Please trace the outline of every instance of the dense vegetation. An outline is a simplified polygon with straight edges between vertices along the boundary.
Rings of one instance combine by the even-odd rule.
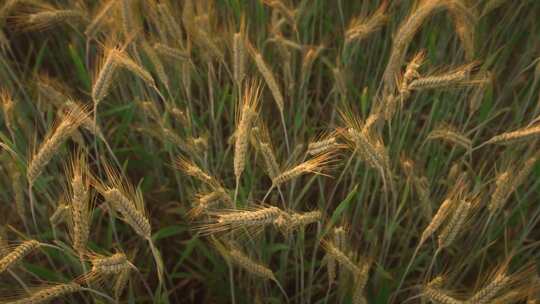
[[[540,133],[540,2],[499,0],[336,1],[314,0],[4,0],[0,2],[0,172],[0,303],[42,303],[53,300],[69,303],[433,303],[537,303],[540,284],[538,276],[540,203],[539,137]]]

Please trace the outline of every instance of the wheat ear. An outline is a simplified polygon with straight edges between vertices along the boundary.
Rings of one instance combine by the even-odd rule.
[[[152,64],[157,75],[159,79],[163,84],[167,90],[168,91],[170,92],[169,79],[164,66],[161,60],[157,55],[154,49],[154,48],[151,47],[147,41],[143,41],[142,43],[142,47],[148,58]]]
[[[535,125],[528,127],[519,129],[515,131],[507,132],[495,136],[490,139],[481,145],[488,144],[510,144],[519,141],[521,141],[540,135],[540,124]]]
[[[82,109],[72,109],[60,122],[57,127],[50,132],[43,141],[30,161],[27,170],[27,178],[30,185],[32,185],[36,179],[42,172],[44,168],[49,162],[57,151],[62,143],[73,134],[73,133],[82,123],[88,116],[89,114]]]
[[[35,249],[41,246],[40,242],[33,240],[28,240],[15,247],[14,249],[2,258],[0,260],[0,273],[2,273],[15,264],[20,261],[29,254]]]
[[[463,304],[464,302],[456,299],[446,294],[437,288],[428,285],[423,288],[423,291],[422,296],[426,298],[435,303],[446,304]]]
[[[354,41],[360,41],[366,38],[370,34],[378,30],[384,26],[388,20],[388,16],[386,12],[389,2],[388,0],[382,2],[378,9],[370,16],[366,18],[354,18],[351,22],[345,33],[345,42],[350,43]]]
[[[329,256],[330,256],[334,259],[342,266],[349,271],[354,274],[358,274],[361,270],[360,269],[346,254],[336,247],[336,245],[329,241],[323,241],[322,244],[323,247]]]
[[[94,38],[99,30],[101,25],[108,15],[111,9],[117,2],[116,0],[109,0],[105,2],[104,2],[93,18],[87,26],[84,32],[85,35],[89,38]]]
[[[182,172],[187,175],[193,177],[202,182],[214,188],[221,186],[218,180],[214,177],[200,168],[200,167],[193,162],[182,156],[178,156],[175,162],[175,167]]]
[[[458,145],[464,148],[469,152],[472,150],[472,140],[465,135],[458,131],[454,127],[447,125],[443,125],[428,133],[426,140],[431,140],[440,139],[448,142],[454,144]]]
[[[430,0],[428,1],[422,1],[414,12],[400,25],[393,41],[391,52],[383,77],[385,89],[383,96],[390,96],[395,90],[396,86],[395,79],[395,75],[397,75],[404,60],[408,47],[416,33],[426,19],[437,11],[443,8],[445,4],[443,0]]]
[[[121,271],[116,277],[113,287],[114,296],[117,301],[121,296],[127,285],[131,275],[131,268],[126,268]]]
[[[171,59],[177,60],[180,61],[185,61],[189,59],[190,58],[189,53],[186,52],[180,49],[174,48],[161,43],[155,43],[153,46],[156,52]]]
[[[471,203],[467,201],[463,200],[457,207],[452,217],[448,223],[438,236],[438,242],[439,248],[445,248],[451,245],[457,236],[469,214],[471,207]]]
[[[490,301],[499,291],[507,286],[510,281],[510,278],[504,274],[500,274],[490,283],[487,286],[480,290],[467,300],[466,304],[485,304],[490,303]]]
[[[254,261],[247,256],[240,250],[231,246],[226,246],[221,243],[214,238],[213,243],[216,248],[229,263],[237,266],[243,269],[247,272],[255,276],[275,282],[286,297],[288,297],[286,293],[275,276],[272,270],[265,266],[259,263]]]
[[[277,218],[274,223],[282,232],[286,235],[298,228],[303,227],[312,223],[315,223],[320,221],[322,217],[322,213],[319,211],[310,211],[312,212],[300,213],[295,212],[291,213],[284,213]]]
[[[13,139],[15,135],[14,131],[15,125],[14,113],[15,115],[15,103],[12,98],[8,91],[4,89],[0,91],[0,102],[2,109],[4,117],[4,122],[8,131],[12,137]]]
[[[84,289],[79,284],[72,282],[71,283],[61,284],[50,287],[44,287],[39,289],[28,296],[28,297],[11,302],[9,303],[16,304],[37,304],[46,303],[54,299],[56,299],[66,295],[82,291]]]
[[[284,98],[277,81],[273,73],[264,60],[261,54],[249,43],[246,44],[251,55],[254,60],[258,70],[263,77],[275,101],[279,111],[282,124],[284,131],[285,141],[288,153],[290,152],[290,147],[289,145],[287,131],[284,116]]]
[[[50,9],[22,16],[17,17],[16,23],[18,23],[20,28],[25,31],[36,30],[42,30],[47,29],[60,23],[85,20],[86,18],[83,12],[79,10],[71,9]]]
[[[115,59],[117,53],[121,51],[115,48],[113,49],[107,50],[102,60],[103,62],[98,70],[93,84],[91,93],[95,108],[108,94],[113,80],[113,78],[115,73],[118,67],[118,63]]]
[[[322,175],[322,171],[328,167],[332,163],[334,154],[330,152],[325,153],[315,157],[284,171],[274,178],[272,180],[272,184],[274,187],[282,184],[283,183],[307,173],[310,173]]]
[[[245,77],[245,65],[246,61],[245,54],[246,43],[244,29],[245,24],[242,21],[240,32],[234,33],[233,38],[233,76],[236,84],[239,88],[242,81]]]
[[[107,165],[105,168],[109,184],[105,184],[98,182],[94,182],[95,186],[98,190],[111,205],[112,209],[116,210],[122,215],[121,219],[129,225],[140,236],[147,241],[153,255],[156,264],[158,277],[161,286],[164,281],[163,273],[164,269],[162,258],[151,237],[152,232],[150,222],[144,204],[142,193],[139,189],[135,190],[131,184],[123,180],[119,173],[111,167]]]
[[[268,207],[261,206],[257,206],[247,210],[238,209],[236,210],[220,210],[213,212],[207,212],[210,217],[210,223],[198,227],[201,233],[206,235],[226,231],[235,231],[242,228],[248,229],[255,229],[255,233],[262,227],[273,224],[276,220],[283,212],[281,209],[272,206]]]
[[[258,107],[261,90],[261,86],[257,82],[253,82],[247,86],[238,106],[237,113],[237,124],[235,134],[234,158],[233,162],[234,168],[234,173],[236,180],[236,187],[234,201],[236,202],[241,174],[244,170],[247,156],[249,136],[250,130],[257,116]]]
[[[71,178],[70,183],[70,200],[71,227],[73,247],[79,254],[82,257],[86,252],[86,247],[90,232],[91,211],[90,200],[90,195],[87,174],[88,170],[85,157],[81,153],[73,158],[68,166]]]

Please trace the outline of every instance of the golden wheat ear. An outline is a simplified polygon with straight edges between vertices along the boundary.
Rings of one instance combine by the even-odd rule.
[[[274,75],[263,58],[261,53],[254,47],[248,42],[246,44],[249,52],[255,62],[257,68],[262,76],[272,95],[279,111],[281,120],[282,126],[284,130],[285,140],[287,151],[290,151],[290,147],[288,139],[288,134],[285,121],[284,110],[284,98],[282,92]]]
[[[29,7],[24,11],[12,18],[15,27],[21,31],[39,31],[46,30],[63,23],[87,23],[87,16],[82,8],[76,8],[62,9],[56,8],[50,5],[41,5]]]
[[[147,241],[153,256],[157,269],[158,278],[160,285],[164,284],[164,265],[159,251],[156,247],[152,238],[152,229],[149,217],[146,210],[142,193],[140,188],[134,188],[132,184],[127,181],[119,172],[109,165],[105,164],[105,170],[107,177],[107,184],[99,181],[93,186],[101,193],[112,209],[121,215],[120,219],[130,226],[140,237]]]
[[[258,115],[258,106],[260,101],[261,91],[261,87],[260,83],[256,81],[251,81],[246,87],[243,94],[238,102],[236,114],[236,123],[234,149],[233,168],[236,181],[234,200],[236,202],[240,180],[242,174],[245,168],[248,155],[248,151],[249,135],[252,127]]]
[[[241,209],[222,209],[206,212],[209,216],[209,221],[194,228],[203,235],[208,235],[226,232],[233,233],[244,232],[249,236],[255,236],[263,230],[265,226],[273,225],[279,216],[283,214],[282,210],[274,206],[256,205],[252,207]]]
[[[300,176],[304,174],[310,173],[318,175],[330,176],[326,174],[325,175],[324,170],[330,168],[332,164],[336,161],[334,153],[330,152],[325,153],[321,154],[282,172],[272,180],[273,187],[276,187],[283,183]]]
[[[27,240],[17,245],[11,246],[6,247],[1,250],[8,253],[0,259],[0,273],[2,273],[22,260],[36,249],[40,247],[43,244],[35,240]]]
[[[73,247],[77,253],[81,256],[85,254],[90,232],[92,212],[94,205],[94,197],[90,191],[90,180],[93,179],[85,156],[82,152],[77,152],[72,158],[66,166],[66,171],[68,172],[69,182],[68,190],[69,196],[69,211],[70,215],[68,225],[71,237]]]
[[[111,14],[111,10],[115,7],[113,6],[119,2],[115,0],[105,0],[107,1],[102,1],[86,27],[84,33],[89,39],[95,39],[99,32],[104,26]]]
[[[389,18],[386,12],[389,4],[389,0],[384,0],[376,11],[370,16],[366,18],[359,17],[353,18],[347,29],[345,33],[345,43],[348,44],[355,41],[358,42],[364,39],[371,34],[382,28],[387,22]]]
[[[30,185],[34,183],[36,179],[43,171],[45,167],[50,161],[60,147],[84,121],[90,115],[86,110],[86,108],[76,108],[72,109],[56,123],[56,127],[51,128],[47,135],[37,149],[28,163],[27,172],[27,178]]]
[[[193,207],[188,211],[187,216],[188,219],[193,220],[201,216],[205,213],[215,208],[224,203],[232,207],[232,200],[229,194],[226,189],[221,188],[208,192],[197,193],[192,200],[193,202]]]
[[[221,187],[221,183],[213,176],[202,169],[196,164],[192,161],[181,155],[176,158],[174,163],[174,167],[185,174],[194,178],[204,183],[213,188]]]
[[[26,290],[16,290],[12,292],[12,296],[2,296],[2,300],[7,300],[7,303],[28,303],[35,304],[48,303],[51,301],[76,293],[87,290],[79,284],[75,282],[71,282],[67,283],[58,284],[50,283],[45,283],[38,286],[31,287]]]
[[[118,64],[116,60],[116,54],[120,52],[120,48],[105,48],[105,52],[101,58],[98,67],[95,71],[91,94],[93,102],[95,107],[109,94],[110,88],[113,82],[114,76],[118,68]]]
[[[328,152],[336,152],[339,150],[347,147],[347,145],[339,142],[339,135],[340,131],[336,130],[331,130],[333,131],[324,132],[313,139],[309,142],[306,153],[311,156],[322,154]]]

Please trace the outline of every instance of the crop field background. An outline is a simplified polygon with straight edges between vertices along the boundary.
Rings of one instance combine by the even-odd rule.
[[[362,0],[0,0],[0,303],[347,303],[531,304],[540,302],[539,258],[540,254],[540,0]]]

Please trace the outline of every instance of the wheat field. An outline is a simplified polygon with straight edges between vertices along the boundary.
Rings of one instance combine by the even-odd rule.
[[[369,304],[400,303],[476,304],[540,303],[540,144],[540,2],[533,0],[381,0],[0,0],[0,303],[319,303]]]

